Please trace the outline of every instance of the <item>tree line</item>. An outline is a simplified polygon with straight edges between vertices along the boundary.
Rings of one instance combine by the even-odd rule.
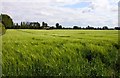
[[[108,28],[110,27],[106,26],[96,28],[91,26],[83,27],[83,28],[79,26],[74,26],[70,28],[71,27],[64,27],[58,23],[55,24],[55,26],[49,26],[48,23],[44,22],[41,23],[41,24],[38,22],[21,22],[20,24],[16,23],[14,23],[12,19],[9,15],[5,14],[1,14],[0,16],[1,20],[0,18],[2,24],[4,25],[6,29],[78,29],[93,30],[120,30],[120,27]]]

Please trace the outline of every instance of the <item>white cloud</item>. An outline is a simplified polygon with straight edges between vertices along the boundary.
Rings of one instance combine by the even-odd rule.
[[[2,0],[3,4],[2,13],[6,13],[10,15],[11,15],[15,22],[26,21],[36,21],[41,22],[43,21],[47,22],[51,25],[53,25],[57,22],[59,22],[65,26],[71,26],[75,25],[86,26],[88,25],[99,26],[107,25],[112,26],[117,26],[117,19],[118,18],[117,11],[118,13],[117,7],[118,9],[117,4],[118,0],[114,1],[116,0],[33,0],[18,0]],[[85,2],[87,1],[91,2],[90,6],[81,8],[74,8],[64,7],[64,5],[71,5],[76,4],[81,2]]]

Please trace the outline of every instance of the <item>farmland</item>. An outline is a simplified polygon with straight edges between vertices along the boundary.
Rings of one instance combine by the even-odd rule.
[[[118,54],[119,56],[118,50],[120,49],[120,45],[118,43],[118,31],[116,30],[34,30],[26,29],[24,30],[20,29],[16,30],[12,29],[10,31],[10,29],[5,32],[7,33],[2,36],[2,63],[3,61],[2,67],[3,71],[2,69],[3,76],[116,76],[120,75],[119,71],[120,67],[117,65],[119,65]]]

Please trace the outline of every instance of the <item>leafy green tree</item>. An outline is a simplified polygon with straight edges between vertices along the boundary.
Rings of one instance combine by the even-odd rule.
[[[59,29],[62,29],[62,25],[59,25]]]
[[[109,29],[106,25],[105,27],[104,25],[103,30],[105,30]]]
[[[73,29],[79,29],[79,27],[78,26],[74,26]]]
[[[45,22],[42,22],[42,26],[45,26]]]
[[[56,23],[56,27],[58,30],[59,26],[59,23]]]
[[[5,27],[6,28],[12,28],[13,24],[13,21],[11,17],[6,14],[1,14],[0,16],[2,19],[1,23],[2,21],[2,23]]]
[[[56,23],[56,29],[62,29],[62,25],[61,25],[58,23]]]

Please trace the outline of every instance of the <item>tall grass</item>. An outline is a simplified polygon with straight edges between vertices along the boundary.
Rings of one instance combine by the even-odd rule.
[[[120,49],[120,45],[118,43],[118,31],[114,30],[105,31],[101,30],[94,31],[92,30],[7,30],[5,35],[3,35],[3,39],[2,43],[3,51],[2,50],[3,56],[2,54],[3,62],[2,66],[3,68],[3,76],[94,76],[111,76],[111,77],[120,75],[119,70],[120,69],[118,61],[118,49]]]

